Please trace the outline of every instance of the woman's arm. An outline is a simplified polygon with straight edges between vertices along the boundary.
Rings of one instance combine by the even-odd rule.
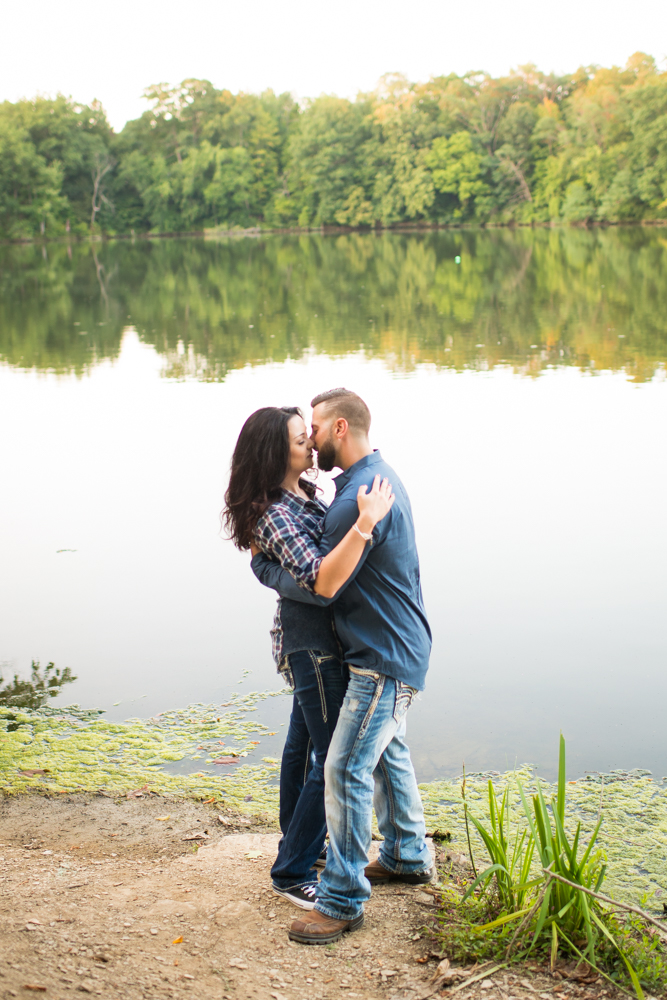
[[[314,593],[325,598],[332,598],[354,573],[370,541],[361,536],[371,534],[374,527],[390,510],[394,501],[391,486],[386,479],[381,484],[379,475],[375,477],[370,493],[365,485],[360,486],[357,497],[358,515],[356,521],[334,549],[324,556],[312,540],[286,531],[278,545],[272,543],[270,553],[251,542],[251,550],[253,557],[261,551],[276,558],[302,588],[312,589]]]
[[[262,585],[273,590],[281,597],[311,605],[326,607],[333,602],[333,598],[326,598],[316,594],[311,590],[301,586],[296,582],[295,578],[276,561],[266,556],[262,551],[258,550],[251,560],[251,567],[255,576]]]

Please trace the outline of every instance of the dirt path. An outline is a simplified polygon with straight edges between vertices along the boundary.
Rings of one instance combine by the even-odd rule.
[[[377,886],[367,907],[365,927],[328,947],[307,947],[288,942],[286,930],[298,910],[272,893],[269,872],[279,836],[268,826],[225,811],[219,822],[220,806],[152,797],[126,800],[84,796],[49,799],[34,795],[0,801],[0,940],[0,997],[25,997],[37,991],[50,1000],[62,1000],[77,992],[122,1000],[191,996],[214,1000],[313,1000],[347,996],[355,1000],[418,1000],[430,993],[429,982],[436,968],[428,937],[419,935],[426,917],[434,912],[434,898],[416,887]],[[611,997],[614,991],[559,982],[533,969],[513,975],[502,973],[456,992],[457,1000],[526,998]],[[183,839],[194,834],[209,838],[201,841]]]

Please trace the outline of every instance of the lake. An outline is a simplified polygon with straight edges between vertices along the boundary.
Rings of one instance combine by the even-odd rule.
[[[412,497],[434,646],[427,689],[409,715],[408,734],[420,780],[472,770],[503,769],[528,761],[553,776],[559,731],[566,735],[570,772],[642,767],[667,776],[667,625],[667,455],[667,238],[663,229],[636,228],[411,232],[138,241],[0,247],[0,438],[2,563],[0,586],[0,658],[4,680],[29,673],[32,659],[71,669],[77,678],[53,703],[103,708],[111,719],[144,716],[193,702],[224,702],[232,692],[278,688],[268,634],[275,598],[251,574],[248,559],[220,536],[219,516],[231,452],[244,418],[262,404],[301,405],[323,389],[344,384],[364,397],[373,412],[372,441],[401,476]],[[257,710],[279,735],[262,742],[262,753],[279,752],[290,703],[274,697]],[[331,477],[319,474],[328,498]]]

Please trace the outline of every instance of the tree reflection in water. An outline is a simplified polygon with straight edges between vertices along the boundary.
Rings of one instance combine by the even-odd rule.
[[[65,667],[61,672],[52,661],[42,669],[39,662],[33,660],[31,664],[31,674],[29,680],[21,679],[16,673],[11,682],[5,682],[0,672],[0,706],[31,709],[35,710],[41,708],[47,704],[49,699],[58,696],[64,686],[73,682],[77,679],[69,667]]]
[[[80,374],[119,354],[124,331],[130,326],[164,358],[164,376],[222,382],[234,368],[300,358],[313,352],[334,357],[360,352],[403,374],[423,364],[457,370],[488,371],[499,365],[532,377],[551,367],[574,366],[588,373],[624,370],[635,382],[647,381],[663,370],[667,359],[667,242],[661,229],[631,226],[605,229],[508,229],[285,235],[252,238],[149,240],[0,247],[0,361],[25,369]]]

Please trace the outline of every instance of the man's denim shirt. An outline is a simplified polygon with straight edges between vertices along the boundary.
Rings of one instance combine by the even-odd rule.
[[[335,625],[348,664],[380,672],[422,691],[424,687],[431,645],[431,634],[424,608],[412,513],[408,496],[398,476],[383,460],[379,451],[375,451],[335,478],[336,496],[325,516],[320,553],[325,556],[344,537],[358,517],[357,493],[361,484],[371,488],[375,474],[388,478],[396,498],[390,513],[374,528],[372,544],[368,544],[353,575],[334,598],[324,598],[298,584],[288,571],[261,553],[252,559],[252,568],[260,582],[293,600],[322,605],[334,604]]]

